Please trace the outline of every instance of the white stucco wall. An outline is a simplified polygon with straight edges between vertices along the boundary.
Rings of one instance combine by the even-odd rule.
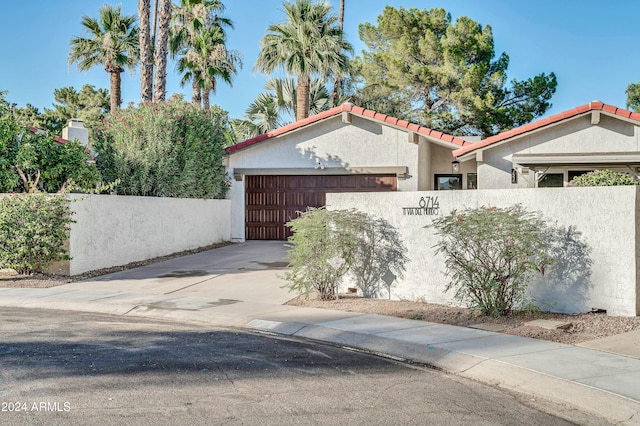
[[[524,176],[520,175],[517,184],[511,184],[512,154],[550,154],[571,153],[636,152],[640,151],[640,143],[639,128],[631,123],[602,114],[600,118],[600,123],[596,125],[591,124],[591,115],[587,114],[572,120],[518,138],[483,151],[483,162],[478,164],[478,170],[479,188],[485,189],[510,188],[508,189],[534,187],[534,172]],[[561,172],[567,169],[573,170],[592,169],[593,167],[563,167],[548,170],[549,173]],[[621,171],[629,170],[623,167]]]
[[[561,312],[582,312],[594,309],[605,309],[609,315],[635,316],[638,312],[636,307],[638,266],[638,248],[636,242],[638,187],[589,187],[585,188],[554,188],[498,190],[331,194],[327,196],[328,209],[356,208],[385,219],[399,230],[407,247],[407,254],[410,259],[404,279],[398,280],[392,291],[393,298],[418,300],[455,305],[452,293],[444,293],[447,280],[442,256],[435,256],[433,246],[436,242],[433,230],[428,228],[434,217],[421,215],[403,215],[403,207],[419,207],[420,197],[438,197],[441,214],[447,214],[452,210],[483,206],[505,207],[519,204],[531,211],[539,211],[548,220],[564,228],[572,226],[581,234],[580,239],[590,247],[591,274],[586,283],[582,274],[570,274],[568,266],[564,271],[550,270],[529,287],[539,306]],[[566,266],[567,261],[575,262],[568,256],[556,264]]]
[[[125,264],[230,240],[230,200],[208,200],[102,195],[79,196],[71,196],[76,199],[72,204],[73,217],[76,222],[71,224],[69,250],[72,259],[69,266],[69,274],[74,275],[92,270]]]
[[[319,160],[324,166],[323,172],[329,174],[332,168],[341,169],[348,167],[385,167],[406,166],[409,178],[405,180],[400,179],[396,182],[398,191],[414,191],[418,189],[419,172],[418,167],[418,144],[410,143],[406,132],[369,120],[353,115],[351,124],[343,123],[339,115],[315,124],[257,144],[251,147],[229,155],[227,170],[232,177],[234,170],[240,168],[307,168],[313,173]],[[243,241],[245,229],[245,204],[244,181],[233,180],[229,196],[232,202],[232,223],[231,236],[233,241]],[[447,152],[450,174],[451,150]]]

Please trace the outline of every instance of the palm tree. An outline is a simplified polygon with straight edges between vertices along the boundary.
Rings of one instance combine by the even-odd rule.
[[[154,81],[154,101],[165,100],[166,96],[166,74],[170,25],[173,9],[173,5],[171,0],[162,0],[159,14],[158,31],[158,37],[154,49],[155,78]]]
[[[203,107],[209,110],[209,92],[215,92],[218,78],[232,85],[232,78],[237,72],[238,67],[242,65],[240,55],[237,51],[230,51],[226,49],[224,36],[219,27],[214,26],[207,29],[201,29],[200,33],[196,34],[192,40],[193,44],[179,59],[177,65],[178,71],[183,73],[182,86],[191,80],[194,91],[194,97],[202,100]]]
[[[333,102],[333,106],[336,106],[338,103],[339,97],[340,75],[336,72],[334,78]],[[345,0],[340,0],[339,23],[339,27],[342,32],[344,28],[344,16]]]
[[[338,18],[330,14],[332,8],[327,1],[313,2],[309,0],[297,0],[293,2],[285,2],[283,6],[287,17],[285,22],[269,26],[261,42],[261,49],[255,67],[256,71],[271,73],[282,67],[285,72],[296,76],[297,92],[296,121],[309,116],[309,93],[312,75],[318,75],[324,78],[334,73],[342,73],[348,69],[349,61],[346,52],[352,52],[352,46],[343,39],[343,32],[336,24]]]
[[[271,92],[262,92],[250,105],[246,111],[243,119],[232,120],[232,124],[237,140],[242,140],[257,136],[288,124],[295,120],[296,115],[297,93],[295,82],[291,79],[271,78],[264,87]],[[328,109],[330,104],[330,96],[323,81],[315,78],[311,83],[309,96],[310,114],[314,115]]]
[[[77,66],[80,71],[86,71],[97,65],[103,65],[105,70],[110,74],[110,103],[112,113],[120,107],[121,101],[121,74],[126,67],[131,68],[135,67],[139,58],[139,48],[138,29],[135,15],[122,15],[120,6],[112,6],[105,4],[99,11],[99,16],[97,20],[86,15],[82,19],[82,25],[89,33],[89,37],[73,37],[70,42],[71,47],[68,60],[69,65],[77,61]]]
[[[195,55],[189,52],[194,51],[197,37],[206,37],[205,33],[218,30],[222,37],[223,43],[226,39],[225,27],[233,27],[232,21],[219,15],[224,11],[224,6],[220,0],[181,0],[180,5],[175,7],[171,25],[170,34],[169,51],[174,58],[179,56],[178,63],[179,71],[185,73],[182,79],[183,83],[191,81],[193,91],[192,98],[192,104],[201,105],[203,89],[202,79],[198,75],[198,70],[191,69],[188,64],[194,64]],[[187,59],[187,55],[191,56]]]
[[[138,13],[140,21],[139,34],[140,57],[141,87],[141,99],[143,102],[152,100],[153,67],[152,56],[152,43],[150,31],[150,0],[138,0]]]

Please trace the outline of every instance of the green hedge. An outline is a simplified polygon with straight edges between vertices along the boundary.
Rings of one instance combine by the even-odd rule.
[[[226,114],[218,108],[201,109],[175,97],[166,102],[147,103],[117,111],[106,120],[104,129],[96,138],[95,148],[97,165],[107,183],[118,182],[115,188],[117,193],[123,195],[152,196],[190,198],[224,198],[229,186],[222,160],[227,143],[226,134],[229,128]]]
[[[54,261],[70,259],[65,250],[64,245],[68,237],[69,226],[72,221],[70,205],[70,200],[63,195],[34,194],[13,194],[0,200],[0,268],[8,268],[13,269],[22,274],[28,274],[46,269]]]

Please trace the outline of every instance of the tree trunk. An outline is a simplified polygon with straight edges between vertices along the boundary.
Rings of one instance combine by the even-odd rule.
[[[337,106],[339,95],[339,86],[340,82],[339,77],[336,72],[334,79],[333,106]],[[343,31],[344,25],[344,14],[345,0],[340,0],[339,24],[340,31]]]
[[[210,108],[210,90],[206,89],[203,89],[202,94],[202,101],[203,107],[205,110],[209,110]]]
[[[121,104],[121,73],[124,71],[121,69],[117,69],[110,72],[110,110],[112,113],[119,109]]]
[[[151,32],[151,43],[152,51],[155,51],[156,31],[158,16],[158,0],[154,0],[153,11],[152,29]]]
[[[152,100],[153,68],[151,43],[149,26],[150,24],[150,0],[138,0],[138,12],[140,21],[139,32],[140,56],[141,88],[141,102],[147,102]]]
[[[309,104],[310,80],[310,76],[299,75],[297,83],[296,115],[296,121],[299,121],[308,117],[309,115]]]
[[[159,20],[158,38],[154,53],[154,60],[156,68],[154,88],[154,100],[157,101],[166,99],[166,74],[168,50],[169,26],[172,13],[172,4],[171,0],[162,0],[162,4],[160,9]]]
[[[202,106],[201,101],[202,100],[201,95],[201,90],[196,80],[196,78],[194,75],[194,80],[192,83],[192,104],[195,106],[201,107]]]

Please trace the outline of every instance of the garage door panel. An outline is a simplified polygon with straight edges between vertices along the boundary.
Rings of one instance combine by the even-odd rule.
[[[304,211],[309,207],[321,207],[326,205],[326,193],[353,192],[396,191],[396,175],[315,175],[313,176],[245,176],[246,225],[245,223],[246,239],[251,240],[286,240],[291,234],[291,230],[283,225],[299,216],[299,212]]]

